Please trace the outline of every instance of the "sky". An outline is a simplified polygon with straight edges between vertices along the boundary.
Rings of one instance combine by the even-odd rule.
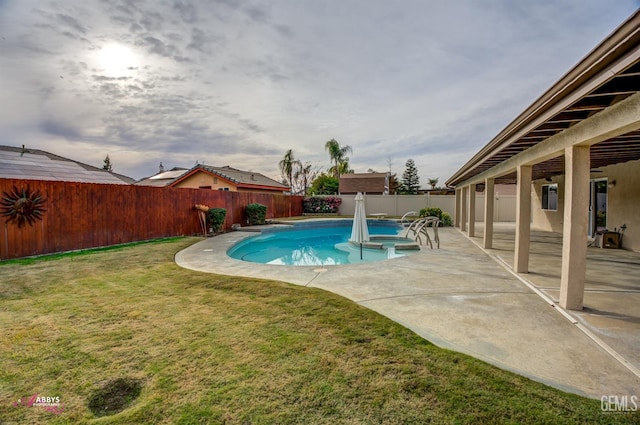
[[[350,163],[355,172],[391,171],[402,177],[407,159],[414,159],[423,188],[429,178],[439,178],[440,185],[638,8],[639,0],[262,0],[0,0],[0,144],[40,149],[101,168],[107,154],[116,172],[138,179],[158,173],[159,165],[190,168],[197,163],[251,170],[281,181],[278,164],[289,148],[297,159],[326,170],[331,163],[323,145],[331,139],[352,147]]]

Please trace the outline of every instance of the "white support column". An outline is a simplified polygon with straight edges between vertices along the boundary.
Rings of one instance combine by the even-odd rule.
[[[565,183],[563,237],[562,266],[560,294],[560,306],[567,309],[576,310],[581,310],[583,306],[584,290],[586,274],[586,263],[589,197],[590,173],[590,148],[586,146],[574,146],[565,148]]]
[[[495,181],[492,177],[485,179],[485,192],[484,213],[483,246],[486,250],[492,248],[494,215],[494,199],[495,201],[494,186]]]
[[[514,255],[514,270],[518,273],[527,273],[529,260],[530,238],[531,214],[531,193],[532,171],[532,166],[517,166],[517,194],[516,217],[515,254]]]
[[[461,193],[461,189],[456,189],[455,192],[455,212],[454,223],[454,227],[460,227],[460,219],[461,213],[460,215],[461,204],[460,199]]]
[[[468,187],[466,186],[462,188],[461,199],[461,209],[460,226],[460,230],[465,231],[467,230],[467,199]]]
[[[475,223],[476,189],[476,184],[471,184],[469,187],[469,220],[468,237],[475,237]]]

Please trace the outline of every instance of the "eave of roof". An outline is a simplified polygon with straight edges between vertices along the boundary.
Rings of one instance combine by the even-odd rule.
[[[287,188],[272,186],[255,184],[239,183],[237,185],[238,188],[249,189],[258,189],[278,191],[282,192],[284,191],[288,191],[289,189]]]
[[[181,182],[187,179],[195,174],[199,172],[203,172],[207,174],[221,178],[227,182],[235,185],[238,183],[225,176],[220,175],[219,173],[215,173],[207,169],[197,165],[187,172],[169,184],[168,186],[171,187],[175,186]]]
[[[387,177],[387,173],[350,173],[348,174],[344,174],[340,175],[340,179],[386,179]]]

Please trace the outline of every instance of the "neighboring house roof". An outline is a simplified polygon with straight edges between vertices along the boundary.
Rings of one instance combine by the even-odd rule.
[[[37,149],[32,149],[8,146],[0,146],[0,178],[15,179],[60,181],[91,183],[116,184],[132,184],[135,180],[129,177],[92,166]]]
[[[202,164],[198,164],[186,173],[178,178],[169,185],[173,186],[194,174],[200,172],[205,172],[222,178],[236,185],[236,187],[246,189],[262,189],[282,191],[288,191],[288,187],[268,177],[256,172],[239,170],[228,166],[220,167],[209,166]]]
[[[150,177],[144,178],[136,182],[135,181],[135,185],[147,186],[164,187],[168,186],[190,170],[189,169],[177,167],[170,169],[172,170],[159,172],[159,173]]]
[[[176,167],[168,171],[161,172],[153,176],[140,180],[134,184],[138,185],[164,187],[173,186],[195,174],[195,173],[202,172],[219,177],[234,185],[239,188],[246,189],[259,189],[264,190],[287,191],[288,187],[259,173],[248,171],[239,170],[228,166],[220,167],[209,166],[203,164],[199,164],[190,169],[180,168]]]
[[[388,182],[386,173],[354,173],[350,174],[344,174],[340,176],[339,187],[339,193],[344,194],[354,194],[358,192],[369,193],[369,194],[384,193],[387,189]]]

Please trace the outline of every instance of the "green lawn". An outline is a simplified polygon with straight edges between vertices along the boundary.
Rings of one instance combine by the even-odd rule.
[[[172,261],[175,253],[198,239],[186,238],[28,261],[0,263],[0,423],[154,423],[201,424],[212,423],[397,424],[420,423],[450,424],[507,423],[639,423],[640,414],[602,414],[599,401],[564,393],[466,356],[438,348],[390,320],[329,292],[277,282],[199,273],[180,268]],[[13,406],[18,399],[36,394],[59,397],[64,411],[58,415],[39,407]],[[96,390],[121,377],[140,386],[137,397],[116,392],[97,397]],[[103,415],[88,408],[98,403],[115,403],[120,395],[129,403],[119,414]]]

